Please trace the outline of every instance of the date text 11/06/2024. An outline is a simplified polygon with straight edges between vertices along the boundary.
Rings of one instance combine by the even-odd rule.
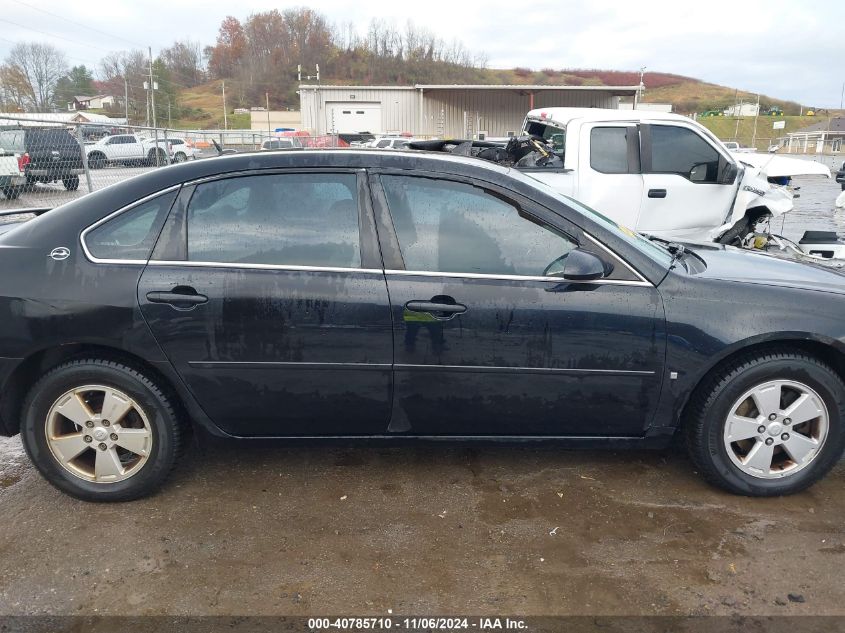
[[[449,618],[437,617],[402,618],[380,617],[341,617],[339,618],[310,618],[307,625],[309,630],[388,630],[392,629],[417,630],[442,630],[446,631],[463,630],[493,631],[498,630],[518,630],[525,631],[529,628],[524,620],[515,618],[484,617],[478,618],[454,617]]]

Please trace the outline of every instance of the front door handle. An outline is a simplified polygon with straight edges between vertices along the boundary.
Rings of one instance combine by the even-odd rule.
[[[444,320],[450,319],[459,314],[466,313],[467,307],[461,303],[426,300],[413,300],[406,303],[405,307],[408,311],[429,313],[436,318]]]
[[[667,189],[650,189],[647,194],[649,198],[667,198]]]
[[[193,288],[189,286],[176,286],[170,291],[151,291],[146,294],[147,300],[152,303],[159,303],[168,304],[178,309],[189,309],[208,302],[208,297],[200,294]]]

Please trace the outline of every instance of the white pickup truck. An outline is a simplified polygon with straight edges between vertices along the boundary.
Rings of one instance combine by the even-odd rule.
[[[27,181],[25,173],[25,162],[28,158],[22,158],[20,154],[5,150],[0,146],[0,190],[6,198],[11,200],[17,198]]]
[[[808,160],[743,152],[732,152],[708,130],[689,118],[668,113],[598,109],[547,108],[533,110],[527,114],[523,127],[526,134],[545,139],[559,162],[548,167],[519,165],[522,169],[561,192],[642,233],[676,241],[714,241],[751,247],[766,243],[768,236],[767,221],[793,209],[793,191],[789,185],[790,177],[798,175],[831,175],[828,166]],[[828,256],[841,256],[842,245],[833,245],[825,251]]]
[[[181,162],[185,154],[181,152],[177,156],[172,143],[164,139],[152,139],[133,134],[120,134],[105,137],[90,145],[86,145],[86,151],[89,165],[93,170],[116,164],[121,164],[129,166],[150,165],[158,164],[165,165],[174,162]]]
[[[477,141],[427,141],[410,143],[412,148],[473,155],[518,168],[562,193],[641,233],[672,241],[717,242],[751,248],[786,249],[823,257],[845,257],[845,244],[838,243],[835,235],[819,236],[817,231],[797,245],[769,232],[769,220],[793,209],[794,194],[789,182],[792,176],[815,174],[831,177],[829,167],[809,160],[731,151],[707,129],[689,118],[669,113],[624,110],[551,107],[529,111],[523,123],[523,134],[504,143]]]

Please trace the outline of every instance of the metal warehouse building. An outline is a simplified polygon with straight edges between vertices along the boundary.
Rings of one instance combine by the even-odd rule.
[[[336,86],[300,85],[299,89],[303,128],[315,134],[369,132],[377,134],[407,132],[417,136],[432,136],[470,138],[482,132],[491,137],[503,137],[519,131],[525,115],[530,109],[556,106],[618,108],[620,97],[635,97],[638,87],[594,86],[499,85],[418,85],[405,87],[387,86]]]

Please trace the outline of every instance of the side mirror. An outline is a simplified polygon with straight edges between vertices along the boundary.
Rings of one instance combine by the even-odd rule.
[[[719,184],[729,185],[734,183],[738,174],[739,169],[736,163],[724,161],[724,164],[720,165],[720,176],[718,180]]]
[[[564,279],[575,281],[591,281],[603,278],[607,273],[605,263],[597,256],[590,252],[578,248],[573,250],[566,256],[563,268],[562,275]]]

